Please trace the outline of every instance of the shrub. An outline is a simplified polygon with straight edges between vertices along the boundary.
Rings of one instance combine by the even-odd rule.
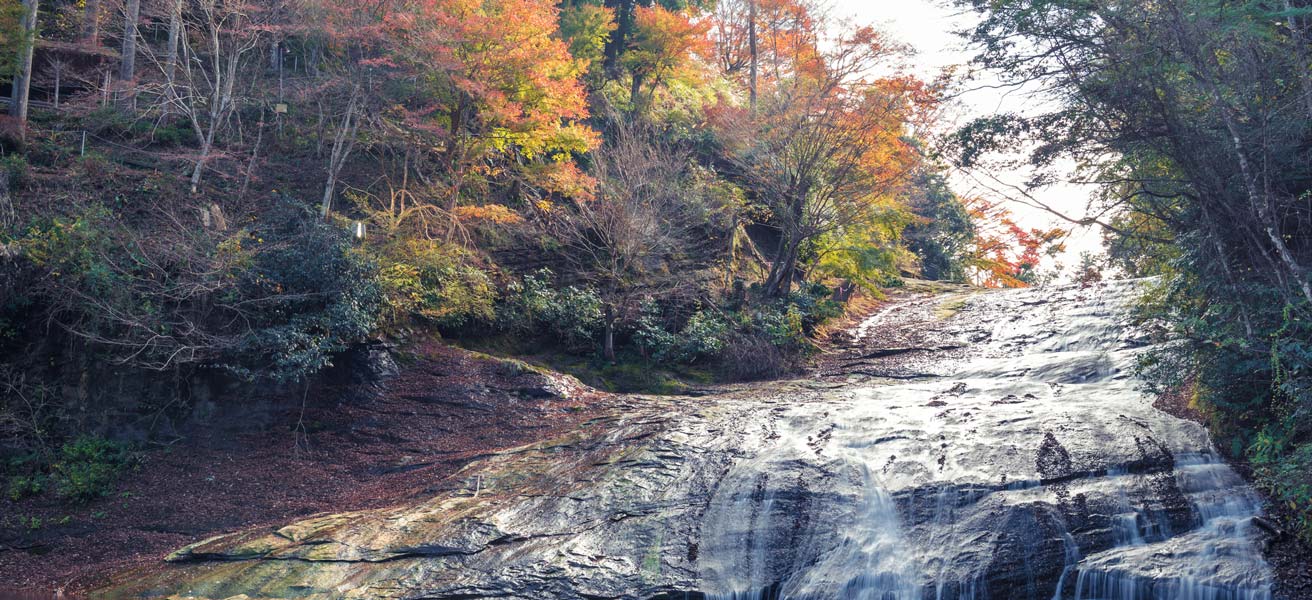
[[[1189,390],[1192,403],[1204,414],[1220,448],[1234,458],[1246,458],[1252,466],[1256,484],[1267,491],[1305,541],[1312,541],[1312,443],[1312,342],[1312,326],[1302,316],[1311,308],[1306,303],[1291,304],[1282,299],[1280,289],[1257,283],[1230,284],[1220,277],[1201,277],[1192,272],[1204,264],[1187,253],[1168,266],[1189,268],[1189,272],[1169,272],[1149,286],[1136,305],[1136,316],[1173,343],[1161,345],[1141,358],[1140,370],[1155,393]]]
[[[121,135],[131,130],[132,122],[128,114],[112,104],[99,107],[87,113],[81,120],[81,128],[86,130],[92,134],[102,136]]]
[[[832,299],[833,290],[821,283],[814,283],[799,290],[789,295],[786,302],[797,307],[802,319],[803,326],[809,334],[813,332],[816,327],[832,319],[842,316],[844,309],[843,304]]]
[[[794,303],[783,303],[762,307],[752,313],[751,328],[760,334],[774,347],[787,350],[800,350],[807,346],[805,323],[801,309]]]
[[[37,495],[45,489],[46,479],[43,475],[14,475],[9,477],[6,493],[10,500],[17,501],[27,497]]]
[[[107,495],[122,473],[136,463],[137,458],[129,445],[93,436],[83,436],[64,444],[61,449],[59,459],[51,466],[52,478],[56,494],[62,498],[83,501]]]
[[[184,121],[179,120],[171,124],[157,124],[151,121],[139,121],[132,128],[133,133],[144,138],[148,138],[155,146],[169,147],[188,146],[197,143],[195,131],[191,126]]]
[[[678,351],[678,359],[684,362],[691,363],[704,359],[715,357],[724,349],[726,336],[730,329],[730,324],[715,314],[705,311],[698,311],[692,315],[682,330]]]
[[[1273,502],[1293,517],[1299,529],[1299,534],[1305,539],[1312,539],[1312,443],[1307,443],[1287,449],[1279,434],[1273,436],[1264,431],[1249,449],[1249,455],[1252,460],[1259,485],[1269,493]]]
[[[562,289],[554,289],[551,284],[552,272],[546,268],[511,284],[506,293],[507,301],[501,305],[497,316],[499,324],[507,331],[550,337],[570,352],[585,352],[595,348],[595,342],[603,326],[603,306],[599,296],[593,289],[570,286]]]
[[[0,168],[7,177],[8,184],[11,189],[16,189],[28,185],[30,177],[30,167],[27,160],[23,154],[11,153],[0,158]]]
[[[780,348],[764,337],[755,334],[736,331],[727,334],[724,346],[718,357],[720,368],[724,374],[732,380],[745,381],[774,378],[785,374],[790,368],[789,360]]]
[[[238,265],[233,275],[238,283],[232,293],[242,301],[252,302],[258,308],[248,313],[249,325],[231,348],[221,354],[219,365],[247,378],[263,376],[281,380],[296,380],[315,372],[328,364],[332,354],[345,349],[347,345],[368,335],[376,322],[382,300],[374,264],[363,252],[353,248],[348,231],[323,221],[309,208],[285,197],[275,210],[252,228],[245,238],[261,247]]]
[[[181,217],[165,220],[163,227],[129,227],[101,205],[94,205],[69,218],[57,218],[35,225],[20,242],[28,258],[47,275],[37,291],[57,321],[78,336],[97,344],[126,364],[160,371],[192,364],[219,367],[246,378],[299,379],[327,365],[331,355],[368,334],[376,319],[380,300],[374,265],[364,253],[353,248],[347,231],[320,220],[313,210],[283,197],[246,228],[229,232],[175,227]]]
[[[679,338],[664,327],[659,306],[656,302],[649,301],[643,304],[638,319],[635,321],[631,338],[641,354],[646,358],[661,360],[667,359],[679,342]]]
[[[488,274],[473,264],[468,251],[429,240],[409,239],[384,246],[377,251],[377,259],[380,264],[379,279],[389,322],[395,326],[419,319],[444,328],[456,328],[479,322],[488,323],[494,319],[496,291]]]

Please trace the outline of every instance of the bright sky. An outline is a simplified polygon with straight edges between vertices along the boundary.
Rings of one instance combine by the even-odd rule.
[[[897,39],[914,47],[916,53],[912,60],[912,68],[922,76],[932,77],[946,67],[966,64],[972,55],[963,40],[953,33],[973,24],[975,17],[971,14],[962,13],[941,0],[829,0],[831,16],[840,19],[849,18],[856,23],[877,25]],[[1021,112],[1043,101],[1028,91],[990,88],[985,84],[998,82],[991,74],[981,73],[957,99],[958,105],[945,122],[946,127],[962,124],[974,117],[1000,112]],[[1082,217],[1092,188],[1070,184],[1048,186],[1034,195],[1039,200],[1072,217]],[[1096,228],[1080,228],[1071,233],[1066,252],[1057,259],[1069,268],[1078,263],[1079,254],[1084,251],[1100,252],[1100,235]],[[1024,227],[1045,227],[1059,226],[1070,231],[1073,226],[1045,211],[1013,202],[1006,203]],[[969,176],[960,174],[953,177],[953,186],[958,193],[999,197],[977,184],[984,174]],[[1028,176],[1026,172],[994,172],[989,175],[1006,184],[1020,185]],[[957,71],[966,73],[964,65]],[[996,182],[988,182],[989,186],[996,187]]]

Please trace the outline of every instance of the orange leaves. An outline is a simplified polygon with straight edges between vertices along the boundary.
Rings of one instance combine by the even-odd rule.
[[[707,36],[710,24],[704,21],[694,22],[685,15],[664,9],[657,4],[650,7],[635,6],[634,23],[634,36],[624,60],[631,69],[644,68],[655,70],[663,68],[670,69],[689,62],[695,57],[709,56],[711,52],[710,40]]]
[[[497,204],[486,204],[474,206],[460,206],[454,209],[454,217],[463,222],[473,222],[478,221],[495,224],[516,224],[523,221],[523,217],[505,206]]]
[[[387,88],[397,99],[389,114],[395,121],[392,128],[419,150],[418,160],[442,171],[430,196],[453,221],[452,232],[466,223],[514,224],[523,218],[507,207],[487,201],[494,188],[516,182],[516,193],[525,193],[530,201],[539,196],[588,193],[589,183],[572,162],[573,157],[598,146],[600,134],[581,122],[590,115],[582,79],[588,60],[571,55],[570,44],[558,29],[558,12],[553,3],[536,0],[411,0],[401,13],[387,20],[395,61],[400,67]],[[607,14],[594,14],[605,32]]]
[[[544,164],[528,173],[530,183],[537,185],[546,193],[584,201],[589,201],[595,198],[597,184],[596,179],[583,172],[573,161],[552,161]]]
[[[1068,233],[1061,228],[1044,229],[1032,228],[1027,230],[1016,223],[1011,212],[999,204],[980,197],[970,197],[964,201],[976,228],[976,250],[970,262],[977,271],[975,279],[978,284],[987,287],[1025,287],[1031,284],[1033,274],[1039,265],[1042,254],[1060,251],[1062,247],[1059,241]]]
[[[682,14],[667,10],[657,5],[649,7],[635,6],[633,37],[621,60],[633,77],[632,90],[639,93],[644,83],[654,86],[673,78],[693,79],[700,78],[701,72],[696,66],[698,57],[710,57],[714,51],[708,34],[711,23],[704,21],[694,21]]]
[[[595,133],[572,122],[588,116],[586,97],[579,77],[586,64],[570,55],[566,42],[556,37],[557,11],[551,4],[535,0],[421,0],[415,3],[407,20],[395,20],[397,39],[405,40],[403,51],[418,79],[430,86],[428,96],[439,103],[432,115],[453,137],[484,136],[492,149],[499,152],[518,151],[531,158],[556,152],[585,151],[596,144]],[[476,122],[483,125],[475,130],[470,127]]]

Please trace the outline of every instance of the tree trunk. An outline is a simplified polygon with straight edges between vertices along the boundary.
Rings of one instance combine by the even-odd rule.
[[[456,103],[450,113],[450,128],[449,135],[445,150],[445,158],[447,171],[452,178],[452,185],[448,193],[447,208],[447,229],[444,235],[444,240],[450,242],[454,237],[458,227],[456,213],[463,190],[464,172],[458,168],[458,164],[464,153],[460,147],[460,137],[463,127],[465,112],[465,100],[463,96]]]
[[[120,67],[120,80],[124,82],[131,82],[135,76],[135,68],[136,48],[138,33],[138,25],[140,14],[140,0],[127,0],[125,10],[125,18]]]
[[[1300,264],[1283,239],[1279,224],[1270,204],[1271,194],[1266,184],[1259,186],[1259,181],[1265,182],[1269,179],[1263,174],[1259,174],[1249,160],[1240,130],[1232,112],[1239,113],[1225,99],[1217,82],[1212,79],[1212,71],[1217,70],[1217,59],[1196,47],[1194,34],[1185,25],[1186,21],[1176,7],[1174,14],[1177,43],[1195,68],[1194,78],[1205,90],[1211,98],[1229,136],[1230,149],[1238,164],[1250,206],[1282,266],[1294,279],[1306,301],[1312,304],[1312,284],[1309,280],[1307,270]]]
[[[178,51],[182,26],[182,0],[173,0],[170,11],[165,66],[164,64],[166,82],[171,101],[176,99],[176,72],[178,65]]]
[[[93,48],[99,47],[100,0],[86,0],[85,4],[82,31],[83,43]]]
[[[358,120],[355,115],[358,95],[358,86],[352,92],[343,121],[335,137],[333,146],[329,159],[327,178],[321,204],[321,216],[326,219],[330,214],[333,196],[338,175],[353,147],[356,130],[358,126]]]
[[[749,103],[750,109],[754,115],[757,106],[758,88],[758,54],[756,22],[757,18],[756,0],[748,0],[749,8],[748,22],[749,45]]]
[[[614,343],[614,339],[615,321],[616,319],[614,307],[608,303],[604,309],[604,324],[603,347],[603,353],[606,360],[614,363],[616,359]]]
[[[630,92],[630,101],[632,108],[634,114],[639,114],[643,112],[640,100],[640,95],[644,77],[637,73],[633,73]]]
[[[264,125],[265,127],[264,113],[262,109],[258,124],[257,135],[247,167],[241,188],[238,197],[240,199],[244,199],[247,193],[252,176],[256,163],[262,140]]]
[[[204,167],[209,157],[212,147],[217,124],[211,123],[203,140],[200,152],[190,180],[190,190],[192,194],[198,193],[199,184]]]
[[[605,0],[604,6],[611,9],[615,12],[615,21],[616,27],[612,32],[605,46],[604,70],[607,76],[613,79],[618,77],[620,72],[619,60],[627,44],[629,34],[633,25],[633,18],[634,0]]]
[[[24,39],[20,45],[17,64],[17,73],[13,81],[10,110],[10,114],[19,121],[20,135],[25,140],[25,135],[32,70],[33,55],[36,38],[39,4],[39,0],[24,0],[24,11],[21,22]]]
[[[796,267],[796,256],[800,244],[796,243],[786,234],[781,234],[781,240],[767,280],[764,291],[767,297],[779,297],[787,294],[791,290],[792,272]]]
[[[1241,175],[1244,180],[1249,201],[1268,239],[1276,252],[1277,257],[1293,278],[1307,301],[1312,304],[1312,284],[1309,280],[1307,272],[1294,256],[1283,239],[1275,216],[1269,204],[1271,194],[1260,191],[1257,184],[1258,176],[1254,171],[1244,150],[1238,127],[1229,113],[1229,107],[1223,103],[1219,92],[1213,84],[1210,88],[1214,101],[1218,104],[1223,122],[1230,136],[1231,149],[1240,167]]]

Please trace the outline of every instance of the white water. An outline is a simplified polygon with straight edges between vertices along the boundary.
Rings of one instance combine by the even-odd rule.
[[[731,467],[706,514],[699,568],[708,600],[838,599],[853,600],[975,599],[1009,597],[1091,600],[1269,600],[1271,575],[1254,544],[1251,519],[1261,511],[1258,499],[1217,455],[1201,427],[1158,412],[1128,374],[1143,342],[1121,326],[1121,305],[1135,290],[1130,282],[1094,289],[1023,290],[974,296],[958,319],[941,327],[955,341],[980,340],[978,356],[963,365],[927,365],[940,379],[901,385],[854,385],[842,391],[844,403],[788,406],[764,436],[760,451]],[[860,328],[863,336],[879,326],[883,313]]]

